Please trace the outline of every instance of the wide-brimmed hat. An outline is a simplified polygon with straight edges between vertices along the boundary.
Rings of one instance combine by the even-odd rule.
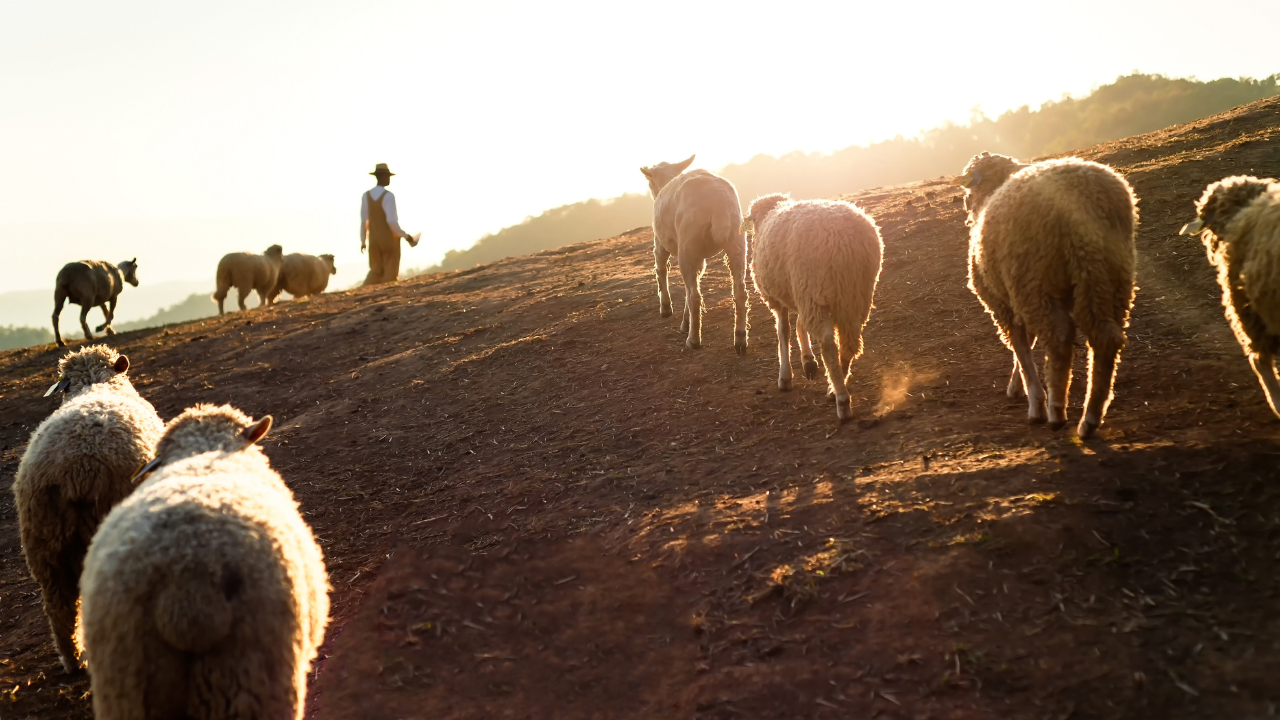
[[[390,176],[396,174],[389,170],[387,163],[379,163],[375,165],[375,170],[368,174],[372,175],[376,175],[385,173]]]

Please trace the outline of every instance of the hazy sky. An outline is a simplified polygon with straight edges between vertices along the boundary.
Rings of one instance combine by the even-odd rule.
[[[117,261],[137,255],[143,281],[210,278],[222,253],[280,242],[287,251],[334,252],[340,264],[358,262],[358,201],[375,162],[387,162],[397,174],[392,185],[406,230],[425,232],[422,246],[405,252],[405,266],[423,266],[485,234],[555,205],[646,189],[637,166],[698,154],[697,167],[715,168],[762,153],[829,151],[964,119],[978,105],[989,114],[1088,90],[1135,70],[1181,77],[1265,76],[1280,70],[1275,38],[1280,2],[1224,0],[1213,4],[1213,15],[1247,17],[1207,31],[1203,1],[865,2],[438,2],[222,1],[218,3],[62,0],[0,1],[0,291],[51,287],[59,266],[86,256]]]

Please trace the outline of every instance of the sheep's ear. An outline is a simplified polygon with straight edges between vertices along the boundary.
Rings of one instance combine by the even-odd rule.
[[[273,422],[272,416],[268,415],[260,419],[242,432],[242,436],[248,445],[252,445],[258,442],[268,434]]]
[[[645,178],[649,178],[651,177],[650,173],[650,169],[647,167],[641,167],[639,171],[647,177]]]
[[[1181,228],[1178,234],[1183,236],[1190,235],[1198,235],[1205,228],[1205,223],[1203,219],[1197,217],[1197,218],[1186,224]]]
[[[126,373],[130,365],[128,358],[124,355],[120,355],[113,365],[113,369],[118,373]]]
[[[949,184],[953,186],[967,187],[970,181],[968,175],[961,175],[952,179]]]
[[[136,266],[137,262],[136,256],[135,258],[134,258],[130,261],[131,263],[132,264]]]
[[[695,158],[696,154],[691,156],[687,159],[677,164],[673,167],[677,170],[677,173],[683,172],[691,165]]]

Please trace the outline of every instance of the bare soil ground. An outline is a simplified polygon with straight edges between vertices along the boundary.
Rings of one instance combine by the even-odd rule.
[[[1280,100],[1272,99],[1195,123],[1079,152],[1125,171],[1141,198],[1139,293],[1112,408],[1095,442],[1024,423],[1025,405],[1003,395],[1011,359],[965,284],[967,236],[958,192],[942,179],[849,195],[880,220],[887,252],[864,357],[854,364],[855,419],[840,426],[819,382],[779,393],[772,318],[755,299],[749,356],[734,355],[727,276],[721,264],[709,268],[704,350],[685,351],[675,318],[659,318],[648,229],[486,266],[110,339],[133,360],[133,381],[167,419],[195,402],[225,402],[278,419],[266,451],[293,489],[325,550],[333,587],[333,621],[311,684],[309,718],[1168,718],[1269,716],[1280,701],[1280,484],[1280,430],[1222,316],[1217,288],[1197,240],[1175,235],[1206,183],[1232,173],[1280,176]],[[9,486],[28,435],[53,406],[39,395],[51,380],[56,348],[0,354],[0,718],[88,717],[88,682],[61,673],[21,553]],[[1081,358],[1073,394],[1073,423],[1084,388]]]

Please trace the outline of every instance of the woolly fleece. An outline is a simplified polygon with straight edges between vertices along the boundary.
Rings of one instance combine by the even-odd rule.
[[[684,171],[692,161],[692,157],[677,164],[662,163],[640,169],[648,180],[654,203],[653,221],[655,265],[662,318],[672,314],[668,282],[668,264],[672,254],[676,257],[686,289],[686,300],[681,332],[687,332],[686,347],[696,349],[701,347],[701,314],[703,305],[700,282],[707,260],[723,251],[732,280],[735,309],[734,330],[735,350],[739,355],[747,353],[749,301],[745,286],[747,251],[745,235],[740,228],[741,210],[736,190],[730,181],[704,170]]]
[[[253,423],[233,407],[192,407],[170,423],[156,451],[162,465],[143,480],[138,489],[108,516],[88,552],[83,579],[83,634],[97,719],[186,717],[204,720],[302,718],[307,672],[324,635],[329,609],[327,576],[321,552],[292,495],[256,444],[246,444],[243,433]]]
[[[862,331],[869,316],[883,258],[883,244],[878,227],[872,218],[852,203],[827,200],[793,201],[783,195],[775,194],[758,198],[752,205],[748,217],[755,223],[752,269],[754,283],[761,297],[775,314],[779,338],[780,389],[791,386],[789,312],[797,312],[799,321],[797,329],[808,375],[817,375],[804,333],[812,334],[819,343],[831,392],[836,396],[838,417],[847,418],[849,413],[846,380],[851,362],[863,353]]]
[[[218,304],[220,316],[224,312],[223,305],[230,287],[235,287],[238,293],[237,300],[240,310],[246,310],[246,297],[250,291],[256,291],[261,304],[268,305],[273,303],[274,297],[271,293],[276,286],[283,261],[282,246],[273,244],[261,255],[245,252],[229,253],[220,260],[216,273],[216,289],[213,299]]]
[[[1258,376],[1273,412],[1280,418],[1280,402],[1273,356],[1280,351],[1280,186],[1275,179],[1234,175],[1209,185],[1196,205],[1197,215],[1206,225],[1201,237],[1210,263],[1216,268],[1226,317],[1238,341]]]
[[[140,466],[150,460],[164,427],[153,406],[138,395],[125,373],[114,370],[120,355],[104,345],[93,345],[69,353],[59,361],[59,376],[69,382],[62,406],[43,421],[33,433],[17,472],[13,487],[24,554],[33,578],[40,585],[44,607],[63,666],[70,672],[79,668],[74,637],[79,581],[85,553],[104,516],[133,490],[131,479]]]
[[[316,256],[299,253],[292,253],[284,256],[276,284],[270,295],[272,302],[282,292],[287,292],[295,298],[305,297],[322,293],[327,287],[330,275],[336,274],[333,255],[327,254]]]
[[[1126,341],[1125,331],[1135,291],[1137,201],[1126,179],[1107,166],[1074,158],[1059,158],[1024,167],[1012,158],[984,153],[970,161],[964,176],[971,181],[965,203],[970,212],[969,286],[993,318],[1002,341],[1015,353],[1015,378],[1010,378],[1010,395],[1025,387],[1029,400],[1029,419],[1043,422],[1044,395],[1029,350],[1038,338],[1046,350],[1049,418],[1054,427],[1064,424],[1071,374],[1072,343],[1078,326],[1089,344],[1090,383],[1079,433],[1087,439],[1096,430],[1112,397],[1115,366]]]

